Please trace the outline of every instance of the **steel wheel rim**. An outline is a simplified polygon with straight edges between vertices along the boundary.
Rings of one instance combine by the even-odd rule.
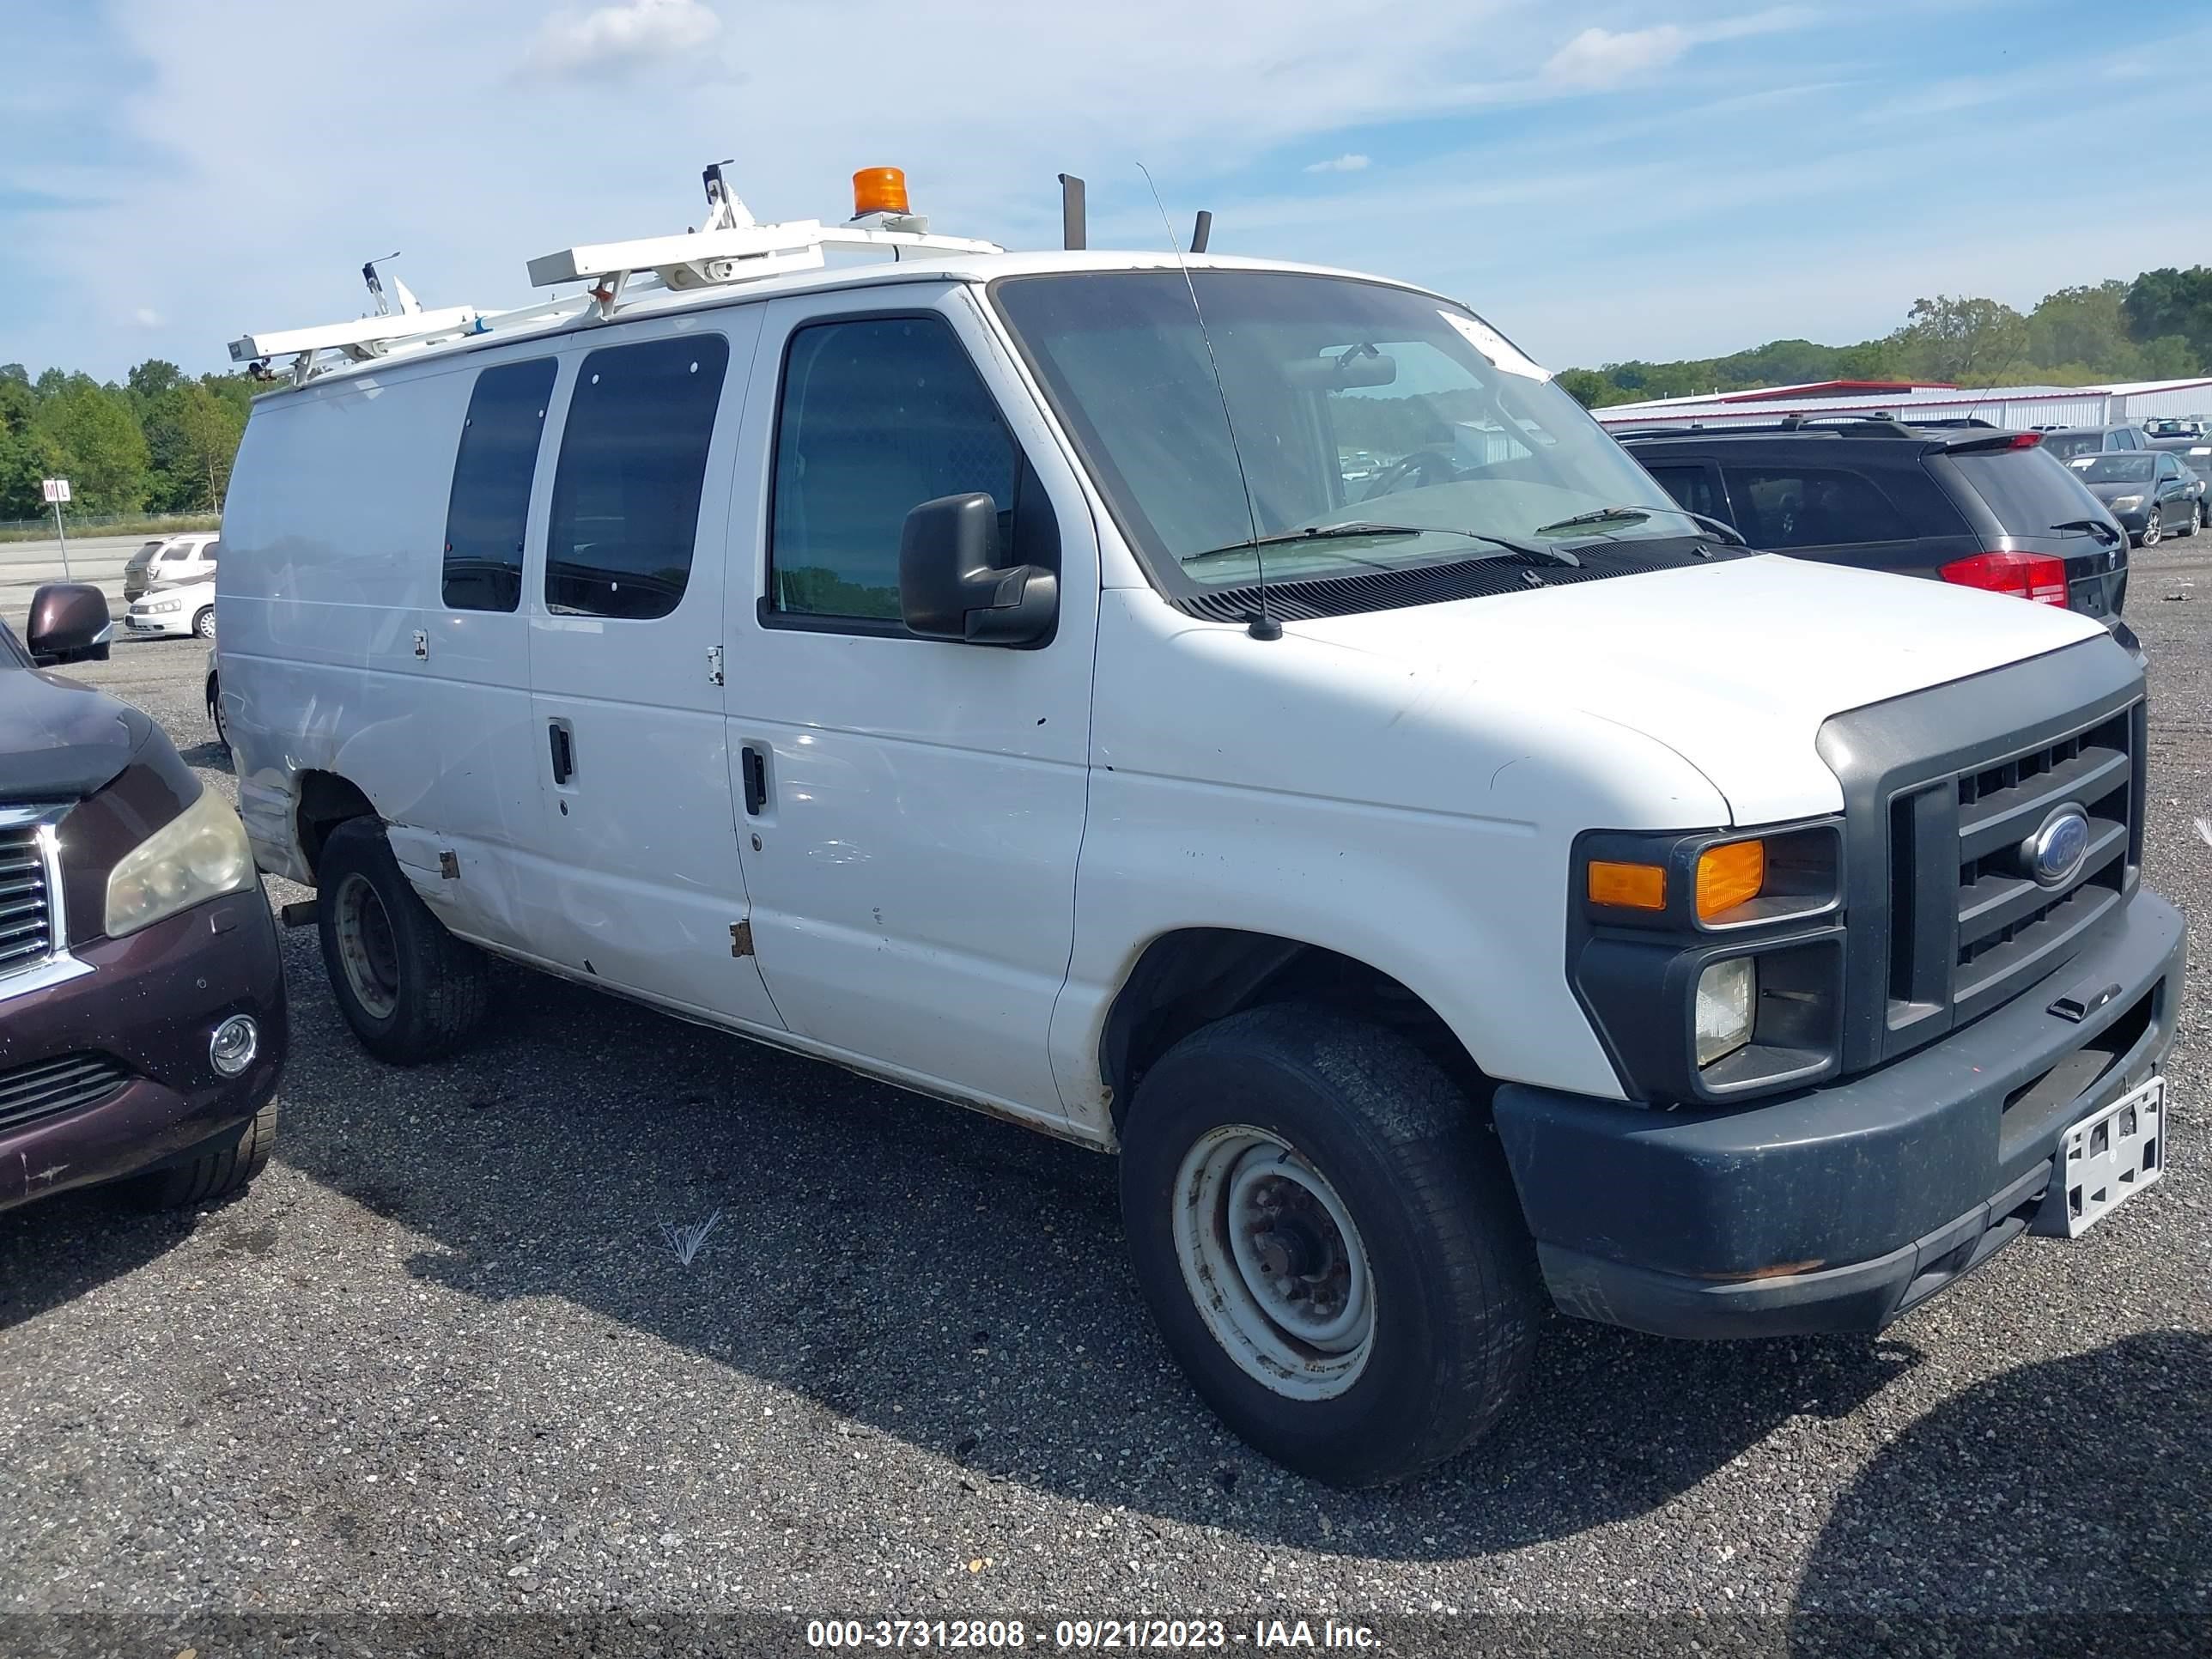
[[[1194,1144],[1182,1162],[1175,1190],[1172,1226],[1177,1258],[1192,1304],[1215,1339],[1243,1371],[1279,1395],[1304,1401],[1333,1398],[1350,1389],[1363,1372],[1374,1347],[1376,1301],[1369,1257],[1356,1224],[1328,1179],[1279,1135],[1251,1126],[1233,1125],[1211,1129]]]
[[[349,988],[359,1004],[373,1018],[387,1019],[396,1012],[399,989],[398,954],[388,914],[372,884],[360,874],[348,874],[342,881],[332,900],[339,958]]]
[[[215,624],[213,614],[210,610],[203,616],[194,617],[193,632],[196,636],[204,639],[213,639],[215,633]]]

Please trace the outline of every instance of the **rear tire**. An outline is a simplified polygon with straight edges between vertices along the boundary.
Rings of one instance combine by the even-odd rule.
[[[1404,1036],[1327,1007],[1281,1004],[1235,1015],[1177,1043],[1144,1078],[1122,1130],[1121,1205],[1137,1276],[1168,1346],[1195,1387],[1233,1431],[1279,1462],[1328,1483],[1357,1486],[1402,1480],[1446,1459],[1486,1431],[1524,1383],[1542,1302],[1533,1250],[1500,1149],[1479,1111],[1439,1066]]]
[[[339,824],[328,836],[317,865],[319,931],[325,967],[339,1008],[364,1046],[380,1060],[405,1066],[442,1057],[464,1043],[482,1021],[489,1002],[489,963],[480,951],[452,936],[422,902],[392,855],[380,821],[358,817]]]
[[[275,1143],[279,1115],[278,1101],[272,1096],[241,1131],[206,1144],[176,1164],[125,1183],[129,1197],[141,1207],[150,1210],[179,1209],[215,1204],[246,1189],[264,1168]]]
[[[214,607],[210,605],[203,607],[194,616],[191,631],[196,637],[204,640],[213,640],[216,632]]]

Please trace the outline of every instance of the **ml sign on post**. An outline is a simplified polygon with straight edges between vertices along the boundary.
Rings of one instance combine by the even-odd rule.
[[[70,482],[65,478],[49,478],[42,480],[43,500],[54,508],[65,580],[73,579],[69,560],[62,507],[71,500]]]

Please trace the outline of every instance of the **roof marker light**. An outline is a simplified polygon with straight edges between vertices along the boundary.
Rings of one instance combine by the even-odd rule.
[[[903,170],[895,167],[863,168],[852,175],[855,219],[873,212],[905,216],[910,211]]]

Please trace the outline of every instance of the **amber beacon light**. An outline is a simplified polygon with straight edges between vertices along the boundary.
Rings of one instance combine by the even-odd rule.
[[[910,212],[903,170],[895,167],[863,168],[853,175],[854,217],[878,212],[902,215]]]

